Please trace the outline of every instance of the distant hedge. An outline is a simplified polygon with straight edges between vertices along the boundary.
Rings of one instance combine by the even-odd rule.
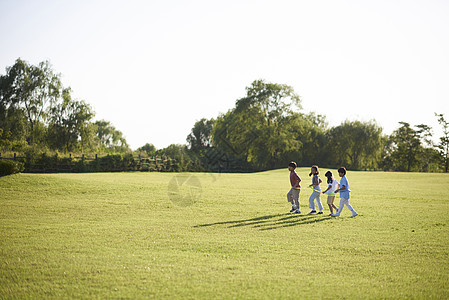
[[[25,168],[24,163],[18,161],[2,159],[1,161],[0,159],[0,176],[4,176],[13,174],[18,173],[24,171]]]
[[[58,154],[54,155],[49,155],[43,152],[43,154],[23,156],[14,156],[14,159],[0,159],[0,162],[5,162],[5,169],[7,163],[11,170],[10,164],[16,163],[20,168],[13,169],[29,173],[41,173],[84,172],[115,172],[138,171],[179,171],[178,162],[165,156],[161,157],[148,157],[134,156],[131,154],[110,154],[103,156],[96,155],[91,157],[85,155],[79,156],[60,157]]]

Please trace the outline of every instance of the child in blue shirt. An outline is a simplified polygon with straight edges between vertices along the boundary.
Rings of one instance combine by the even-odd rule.
[[[345,205],[352,213],[351,217],[354,217],[358,215],[358,214],[349,203],[350,194],[351,190],[349,188],[349,183],[346,177],[346,169],[342,166],[338,171],[340,177],[342,177],[340,181],[340,188],[339,188],[334,192],[340,192],[340,198],[341,198],[339,206],[337,213],[331,215],[335,217],[340,216],[341,212]]]

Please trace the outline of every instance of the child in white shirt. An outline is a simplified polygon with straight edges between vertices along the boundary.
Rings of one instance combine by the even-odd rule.
[[[333,210],[334,208],[338,213],[338,209],[334,204],[335,195],[335,190],[339,189],[339,184],[337,180],[333,177],[332,171],[328,171],[324,174],[327,178],[328,188],[324,191],[321,193],[328,193],[327,203],[329,207],[331,213],[330,216],[334,213]]]

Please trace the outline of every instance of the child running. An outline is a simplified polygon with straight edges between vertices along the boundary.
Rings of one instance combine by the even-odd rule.
[[[332,216],[336,217],[340,216],[341,212],[345,204],[352,213],[351,217],[354,217],[358,215],[358,214],[352,207],[349,203],[350,193],[349,185],[348,181],[346,177],[346,169],[342,166],[338,171],[340,177],[342,177],[340,183],[340,188],[336,189],[335,192],[340,192],[340,196],[341,200],[340,201],[339,208],[336,214],[332,214]]]
[[[288,203],[289,201],[292,205],[292,209],[289,211],[298,214],[302,213],[300,211],[299,197],[301,185],[299,184],[301,180],[300,178],[297,174],[295,170],[297,166],[297,165],[294,161],[290,162],[288,166],[288,170],[290,171],[290,178],[291,188],[287,195]]]
[[[318,215],[319,214],[323,214],[323,208],[320,197],[321,193],[321,189],[320,184],[323,181],[318,177],[319,173],[318,167],[319,166],[315,165],[311,167],[311,172],[308,176],[313,176],[312,180],[312,184],[308,187],[312,187],[313,189],[314,190],[309,199],[309,208],[313,210],[312,211],[308,213],[311,214],[316,213],[314,200],[316,199],[317,205],[319,209]]]
[[[338,212],[338,208],[334,205],[335,194],[335,190],[339,188],[339,184],[337,180],[333,177],[332,171],[328,171],[324,174],[327,178],[328,188],[324,191],[322,192],[323,194],[327,192],[328,194],[327,203],[329,207],[331,213],[329,214],[330,216],[334,213],[333,211],[334,207],[337,213]]]

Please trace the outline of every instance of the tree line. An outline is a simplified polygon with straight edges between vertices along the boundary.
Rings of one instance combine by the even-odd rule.
[[[187,149],[195,154],[195,158],[204,167],[238,163],[257,169],[270,169],[283,167],[291,160],[295,160],[299,165],[308,166],[315,164],[336,168],[342,166],[355,170],[415,171],[424,172],[448,172],[449,123],[442,114],[435,114],[444,131],[437,144],[432,143],[432,129],[424,124],[412,125],[406,122],[399,122],[399,127],[390,135],[383,134],[383,129],[374,121],[364,122],[347,120],[334,127],[329,127],[325,116],[314,113],[301,113],[301,100],[291,87],[287,85],[266,82],[262,80],[255,80],[246,90],[246,96],[237,100],[234,108],[214,119],[204,119],[197,121],[187,139]],[[220,162],[214,164],[214,159]]]
[[[293,159],[304,167],[314,164],[329,167],[338,167],[342,165],[354,170],[416,171],[424,172],[448,172],[449,123],[442,114],[435,114],[444,132],[438,143],[432,143],[432,129],[424,124],[412,125],[406,122],[398,122],[398,128],[390,135],[385,135],[382,128],[374,121],[345,121],[334,127],[329,126],[324,115],[302,112],[301,99],[292,87],[284,84],[270,83],[263,80],[255,80],[246,89],[246,95],[236,101],[232,109],[211,119],[201,119],[195,123],[184,145],[173,144],[161,150],[148,143],[133,152],[149,156],[164,155],[176,160],[176,170],[187,171],[244,172],[280,168]],[[122,133],[106,120],[93,121],[95,113],[91,106],[83,100],[73,99],[71,89],[62,85],[60,74],[55,73],[47,60],[34,66],[19,58],[12,67],[6,67],[6,74],[0,76],[0,151],[15,151],[29,155],[52,152],[61,153],[132,153]]]
[[[6,74],[0,76],[0,150],[5,151],[15,151],[28,154],[44,153],[49,151],[70,152],[125,152],[130,150],[122,133],[105,120],[93,121],[95,113],[91,106],[83,100],[73,99],[70,87],[64,87],[61,81],[61,75],[54,72],[48,61],[42,62],[35,66],[19,58],[12,67],[6,67]]]

